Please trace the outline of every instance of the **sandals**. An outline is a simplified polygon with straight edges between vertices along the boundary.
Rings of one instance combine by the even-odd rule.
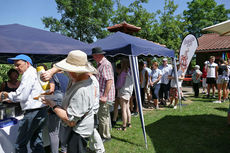
[[[127,123],[127,127],[131,128],[132,127],[131,123]]]
[[[122,131],[126,131],[126,127],[122,127],[124,126],[121,127],[116,129]]]

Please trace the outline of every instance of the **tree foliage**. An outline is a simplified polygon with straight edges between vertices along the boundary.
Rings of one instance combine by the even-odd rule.
[[[194,0],[192,1],[187,3],[188,5],[188,10],[185,10],[183,13],[185,17],[185,19],[188,23],[186,26],[186,30],[190,33],[194,34],[196,37],[200,37],[203,34],[207,32],[201,30],[204,28],[221,22],[222,22],[228,19],[228,15],[230,12],[230,10],[229,9],[225,9],[224,5],[216,5],[218,4],[214,1],[216,0]]]
[[[61,19],[59,20],[55,18],[51,17],[43,17],[42,20],[45,25],[45,27],[51,29],[49,30],[55,32],[59,32],[62,34],[73,38],[82,41],[91,43],[95,37],[98,38],[102,38],[108,33],[106,29],[105,29],[109,24],[109,20],[111,16],[113,13],[113,4],[112,0],[96,0],[98,1],[90,0],[56,0],[58,12],[61,14]]]
[[[175,15],[175,12],[178,7],[178,5],[175,5],[173,0],[165,0],[165,3],[163,12],[159,10],[157,11],[159,16],[159,22],[156,24],[155,24],[152,32],[153,36],[152,40],[166,45],[167,47],[176,51],[178,51],[182,40],[185,35],[187,34],[185,31],[184,27],[186,24],[186,23],[181,15]]]
[[[111,20],[112,21],[112,25],[120,23],[124,21],[125,21],[130,24],[140,27],[141,27],[141,30],[137,33],[135,34],[134,32],[134,35],[147,39],[151,38],[152,34],[151,33],[153,26],[157,21],[155,18],[156,14],[154,13],[149,13],[143,6],[144,3],[148,3],[148,0],[135,0],[134,2],[130,3],[128,7],[121,5],[120,0],[116,0],[117,8],[114,13],[114,15]]]

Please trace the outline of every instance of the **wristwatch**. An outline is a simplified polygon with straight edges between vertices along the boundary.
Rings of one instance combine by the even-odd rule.
[[[61,108],[63,107],[59,105],[54,105],[52,108],[53,112],[54,110],[54,109],[58,107]]]

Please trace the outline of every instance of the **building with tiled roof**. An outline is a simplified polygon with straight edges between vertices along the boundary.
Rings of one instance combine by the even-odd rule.
[[[213,33],[208,33],[210,34],[205,34],[198,38],[198,41],[199,45],[195,53],[196,55],[197,64],[201,66],[205,65],[203,63],[208,60],[210,56],[215,56],[216,58],[216,62],[217,62],[219,58],[223,57],[223,55],[230,54],[230,36],[220,36],[219,34]]]

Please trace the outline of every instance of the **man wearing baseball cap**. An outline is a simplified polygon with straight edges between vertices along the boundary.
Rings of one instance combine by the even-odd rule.
[[[38,80],[37,75],[36,69],[31,65],[33,64],[31,59],[28,55],[20,54],[13,58],[8,58],[8,62],[11,64],[14,64],[16,70],[22,75],[21,82],[18,88],[15,92],[0,92],[1,100],[8,98],[10,102],[20,102],[20,105],[23,111],[25,111],[23,119],[19,123],[19,128],[15,146],[15,152],[20,153],[27,153],[27,145],[30,141],[30,145],[32,152],[45,153],[43,146],[42,135],[42,129],[45,124],[45,120],[47,115],[47,111],[45,106],[42,102],[33,98],[38,96],[44,92]]]

